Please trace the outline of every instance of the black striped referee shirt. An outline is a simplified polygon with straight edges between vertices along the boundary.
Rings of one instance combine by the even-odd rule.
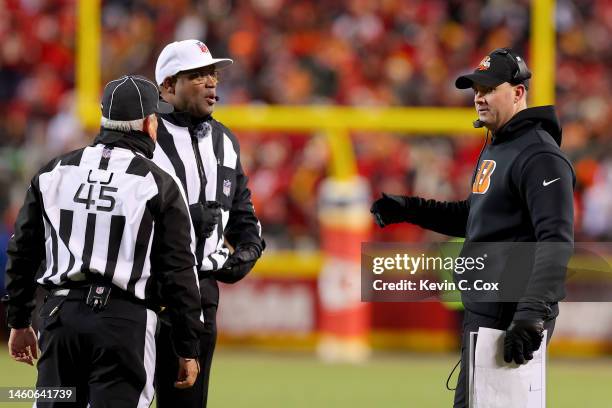
[[[126,133],[103,130],[95,144],[54,159],[33,178],[17,220],[14,234],[9,243],[7,271],[7,289],[9,297],[8,323],[13,327],[29,326],[36,282],[47,288],[74,287],[90,280],[102,279],[142,300],[152,299],[161,291],[162,301],[194,326],[201,320],[200,297],[194,251],[195,241],[185,197],[180,181],[161,169],[145,156],[152,157],[154,143],[146,134],[139,132]]]

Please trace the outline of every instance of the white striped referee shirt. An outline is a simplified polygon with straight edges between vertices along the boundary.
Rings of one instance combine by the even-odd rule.
[[[33,178],[17,220],[14,234],[9,243],[7,269],[9,304],[9,323],[15,328],[29,324],[35,285],[34,281],[48,289],[81,286],[87,282],[102,279],[142,300],[156,300],[161,291],[163,303],[182,314],[201,320],[200,297],[195,258],[195,240],[184,193],[179,181],[164,171],[142,154],[152,155],[153,141],[145,134],[135,135],[103,130],[95,145],[74,151],[53,160]]]
[[[261,226],[255,214],[251,199],[251,193],[247,185],[248,180],[241,166],[239,144],[236,138],[229,129],[211,117],[195,122],[187,113],[175,112],[160,116],[157,143],[153,159],[156,164],[179,179],[185,189],[189,204],[208,201],[218,201],[222,207],[222,219],[213,235],[206,239],[198,239],[196,255],[201,271],[216,270],[222,267],[229,255],[229,250],[225,244],[225,240],[234,247],[246,243],[262,245],[261,234]]]

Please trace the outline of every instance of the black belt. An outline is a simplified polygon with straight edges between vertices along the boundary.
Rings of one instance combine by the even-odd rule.
[[[94,292],[96,287],[101,287],[104,285],[94,284],[69,288],[58,288],[50,290],[50,296],[65,296],[67,300],[87,300],[89,294],[92,287],[93,287]],[[106,286],[111,288],[110,289],[109,299],[120,299],[132,302],[143,306],[154,311],[159,311],[159,305],[154,304],[145,300],[139,299],[132,294],[115,286]]]

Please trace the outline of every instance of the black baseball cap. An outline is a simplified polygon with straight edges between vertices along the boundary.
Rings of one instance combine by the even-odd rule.
[[[137,75],[127,75],[118,79],[111,81],[105,86],[102,98],[102,116],[110,120],[127,121],[142,119],[155,112],[160,113],[169,113],[174,110],[172,105],[160,100],[158,88],[153,82],[145,77]]]
[[[523,83],[528,87],[528,80],[531,76],[531,74],[522,58],[514,53],[510,48],[501,48],[493,51],[483,59],[473,73],[461,76],[455,81],[455,86],[460,89],[464,89],[471,88],[474,83],[489,87],[496,87],[505,82],[515,85]]]

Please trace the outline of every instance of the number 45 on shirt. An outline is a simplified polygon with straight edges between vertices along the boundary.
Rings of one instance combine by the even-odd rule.
[[[96,211],[101,211],[110,212],[114,209],[116,202],[115,198],[112,194],[117,192],[118,188],[109,186],[112,180],[114,173],[111,172],[110,175],[106,181],[98,180],[91,180],[92,170],[89,171],[87,182],[80,185],[74,196],[73,201],[85,205],[87,210],[96,204],[96,199],[92,198],[95,196],[94,191],[99,186],[99,191],[97,197],[99,204],[95,208]]]

